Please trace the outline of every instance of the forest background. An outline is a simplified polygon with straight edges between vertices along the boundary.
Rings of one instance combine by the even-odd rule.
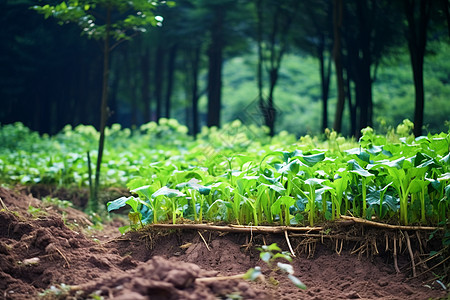
[[[268,125],[272,134],[284,130],[300,135],[322,133],[326,127],[345,134],[358,136],[360,129],[370,125],[380,131],[395,126],[407,118],[416,122],[415,135],[448,130],[450,111],[450,33],[449,0],[346,1],[298,0],[180,0],[160,3],[154,12],[157,23],[143,27],[128,40],[115,45],[111,52],[108,92],[109,112],[108,124],[119,123],[128,128],[164,118],[175,118],[187,126],[194,136],[203,125],[217,126],[239,118],[244,124]],[[73,23],[60,26],[57,19],[43,17],[30,8],[36,5],[56,4],[60,1],[16,0],[1,0],[0,5],[0,102],[0,125],[19,121],[38,132],[54,134],[67,125],[90,124],[99,127],[103,61],[101,43],[80,34],[83,30]],[[97,22],[105,22],[99,7]],[[112,17],[120,20],[120,12],[115,12]]]

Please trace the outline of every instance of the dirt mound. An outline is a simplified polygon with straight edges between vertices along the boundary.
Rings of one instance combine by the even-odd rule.
[[[260,260],[256,247],[276,242],[283,250],[289,250],[284,235],[243,234],[200,231],[148,230],[134,232],[101,242],[92,240],[80,232],[69,229],[61,218],[51,210],[39,216],[28,213],[29,204],[41,208],[39,200],[25,195],[0,188],[0,196],[3,202],[0,214],[0,299],[36,299],[40,293],[51,299],[86,299],[95,294],[106,299],[290,299],[418,299],[443,298],[448,295],[440,288],[396,273],[390,255],[381,252],[379,256],[369,257],[353,255],[348,245],[344,246],[340,254],[319,242],[305,245],[315,252],[311,259],[303,252],[305,239],[292,238],[291,242],[298,255],[292,263],[296,274],[308,287],[307,291],[299,290],[278,270],[270,268]],[[240,274],[255,266],[260,266],[265,277],[265,282],[248,282],[241,280],[207,280],[197,279]],[[405,272],[409,266],[409,257],[399,254],[398,265]],[[78,219],[84,215],[79,211]]]
[[[38,200],[0,188],[1,197],[5,207],[0,212],[0,299],[34,299],[45,290],[47,297],[56,296],[49,289],[64,295],[71,295],[79,299],[84,299],[91,293],[104,293],[105,298],[114,296],[120,299],[143,299],[151,294],[153,299],[216,299],[237,291],[247,299],[263,299],[264,295],[253,290],[247,284],[234,281],[203,284],[194,282],[197,277],[214,276],[217,272],[206,271],[194,264],[169,261],[161,257],[155,257],[145,262],[136,260],[128,255],[121,256],[115,248],[105,247],[68,228],[60,217],[49,214],[32,220],[25,210],[31,200],[36,207],[40,205]],[[63,283],[63,288],[59,287]]]
[[[323,244],[318,243],[312,246],[315,254],[309,258],[307,254],[298,255],[292,262],[296,275],[309,288],[305,291],[294,286],[286,276],[278,270],[273,270],[260,260],[258,248],[265,244],[277,243],[283,250],[290,251],[284,236],[266,235],[261,234],[253,236],[231,233],[204,232],[201,237],[198,231],[149,231],[132,233],[112,242],[107,246],[118,250],[122,255],[126,253],[137,259],[145,261],[156,254],[175,262],[187,262],[194,263],[206,270],[217,270],[219,276],[225,276],[243,273],[254,266],[260,266],[266,278],[266,283],[250,283],[254,287],[268,294],[270,299],[288,300],[297,299],[405,299],[409,298],[420,299],[435,299],[444,298],[448,295],[438,285],[433,289],[425,286],[424,282],[416,279],[412,280],[404,274],[397,274],[392,261],[387,253],[373,257],[360,256],[351,254],[351,250],[344,246],[340,254]],[[406,270],[410,263],[407,256],[399,256],[399,265],[401,269]],[[293,247],[297,246],[298,253],[303,240],[290,239]]]

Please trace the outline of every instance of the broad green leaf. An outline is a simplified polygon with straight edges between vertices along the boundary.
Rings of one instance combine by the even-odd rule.
[[[267,263],[269,262],[272,256],[271,253],[267,252],[261,252],[260,255],[261,260],[262,260]]]
[[[350,172],[353,173],[357,174],[363,177],[369,177],[374,176],[373,174],[364,169],[353,159],[353,160],[348,161],[348,164]]]
[[[287,254],[284,252],[280,253],[277,253],[273,255],[273,259],[276,260],[274,259],[280,258],[284,259],[290,262],[292,261],[292,257],[288,254]],[[280,249],[279,251],[281,251]]]
[[[108,212],[119,209],[123,207],[128,204],[129,205],[133,208],[133,211],[137,211],[137,209],[138,201],[132,196],[128,197],[121,197],[115,200],[107,202],[107,208]]]
[[[446,173],[437,178],[438,181],[443,181],[450,180],[450,172],[449,172],[447,173]]]
[[[326,181],[325,179],[314,178],[310,178],[306,180],[305,179],[304,183],[310,186],[318,186],[322,184],[322,183]]]
[[[313,166],[319,162],[323,161],[325,158],[325,153],[317,153],[319,154],[305,155],[300,156],[308,166]]]
[[[409,192],[413,194],[422,191],[423,188],[427,186],[430,182],[428,181],[423,180],[416,178],[412,180],[409,187]]]
[[[403,164],[405,160],[405,157],[401,157],[395,160],[389,161],[385,161],[382,163],[381,164],[388,167],[400,169],[403,167]]]
[[[169,198],[180,197],[186,196],[185,194],[175,189],[171,189],[165,186],[161,188],[154,193],[153,193],[151,197],[154,198],[155,198],[159,196],[165,196]]]

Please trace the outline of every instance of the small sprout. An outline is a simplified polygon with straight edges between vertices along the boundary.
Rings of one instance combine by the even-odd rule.
[[[257,249],[262,252],[260,253],[260,257],[263,261],[267,263],[270,268],[272,268],[272,264],[276,259],[281,258],[286,260],[291,263],[292,259],[289,252],[283,252],[278,246],[274,243],[269,246],[265,245]],[[301,282],[301,280],[294,276],[294,270],[292,264],[277,262],[277,267],[282,271],[287,274],[287,276],[292,283],[296,286],[301,289],[306,289],[306,285]],[[250,269],[247,273],[248,273],[254,269]]]
[[[257,266],[254,268],[252,268],[248,270],[245,274],[243,278],[247,280],[255,281],[255,280],[261,276],[262,276],[261,268]]]

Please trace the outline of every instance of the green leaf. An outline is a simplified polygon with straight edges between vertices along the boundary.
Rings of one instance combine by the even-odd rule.
[[[133,208],[133,211],[137,211],[137,205],[138,203],[135,197],[132,196],[128,197],[121,197],[115,200],[107,202],[107,208],[108,212],[119,209],[123,207],[128,204],[129,205]]]
[[[306,290],[307,288],[305,284],[301,282],[301,280],[295,276],[291,274],[288,274],[288,277],[294,285],[301,289]]]
[[[348,165],[351,173],[354,173],[359,175],[363,177],[369,177],[374,176],[373,174],[364,169],[353,159],[353,160],[348,161]]]
[[[304,183],[310,186],[316,186],[320,185],[325,181],[327,180],[324,179],[314,178],[310,178],[306,180],[305,179]]]
[[[274,259],[281,258],[286,260],[290,262],[292,261],[292,259],[290,255],[285,253],[277,253],[275,254],[274,254],[272,259]]]
[[[256,279],[262,275],[261,268],[257,266],[257,267],[249,269],[245,274],[243,277],[244,279],[252,281],[256,280]]]
[[[270,252],[261,252],[260,255],[261,260],[262,260],[267,263],[269,262],[272,256]]]
[[[450,172],[449,172],[447,173],[446,173],[437,178],[438,181],[445,181],[450,179]]]
[[[409,192],[412,194],[420,192],[425,187],[431,182],[427,181],[426,181],[416,178],[412,180],[409,187]]]
[[[313,166],[317,163],[323,161],[325,158],[325,153],[317,153],[319,154],[305,155],[300,156],[308,166]]]
[[[180,197],[186,196],[185,195],[185,194],[175,189],[171,189],[165,186],[161,188],[154,193],[153,193],[151,197],[154,198],[158,197],[159,196],[165,196],[169,198]]]
[[[118,228],[119,231],[122,235],[129,231],[131,229],[130,225],[126,225]]]
[[[276,251],[280,252],[282,251],[280,247],[275,243],[270,244],[272,245],[267,246],[267,248],[265,248],[269,251],[273,251],[271,252]]]

